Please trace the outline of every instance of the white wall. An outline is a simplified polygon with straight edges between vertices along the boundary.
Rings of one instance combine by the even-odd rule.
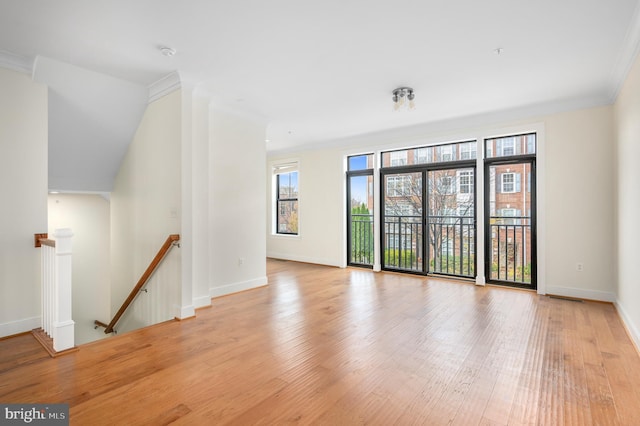
[[[610,301],[615,300],[615,258],[613,251],[615,236],[614,216],[613,143],[613,123],[612,106],[556,114],[524,120],[500,122],[483,127],[465,128],[462,122],[456,132],[425,133],[422,137],[377,139],[372,136],[371,143],[352,148],[300,151],[268,156],[268,166],[288,158],[299,158],[300,193],[299,198],[300,235],[296,237],[272,236],[272,229],[268,229],[267,252],[269,256],[338,266],[345,263],[345,250],[344,157],[350,153],[372,152],[376,150],[479,138],[537,129],[542,143],[538,164],[546,169],[540,190],[543,198],[539,207],[544,212],[539,217],[540,227],[545,231],[540,242],[545,249],[544,258],[538,261],[546,267],[538,281],[548,293]],[[268,185],[268,224],[272,223],[273,207],[271,202],[273,187],[270,179]],[[579,262],[584,264],[584,272],[578,272],[575,265]]]
[[[94,329],[94,320],[105,322],[110,321],[110,202],[100,195],[80,194],[50,194],[48,200],[48,235],[53,235],[55,229],[69,228],[73,231],[72,246],[72,284],[72,318],[75,323],[75,345],[81,344],[107,337],[103,328]]]
[[[206,95],[194,92],[190,100],[192,106],[191,115],[192,139],[190,160],[191,164],[188,170],[183,171],[189,173],[191,180],[191,227],[198,232],[192,232],[191,268],[192,292],[192,304],[195,309],[211,305],[210,287],[212,281],[209,276],[210,270],[209,218],[210,214],[209,210],[210,202],[209,196],[210,186],[209,148],[210,142],[210,112],[209,99]]]
[[[266,228],[264,219],[266,214],[265,199],[265,169],[266,157],[265,138],[266,124],[249,117],[233,113],[218,107],[211,107],[210,118],[209,174],[210,178],[209,230],[210,276],[211,282],[210,293],[212,297],[252,288],[266,284],[266,243],[265,238]]]
[[[111,300],[111,316],[113,316],[170,234],[180,234],[181,207],[181,93],[179,89],[149,104],[116,178],[111,198],[111,257],[112,261]],[[180,295],[181,254],[179,248],[173,248],[147,285],[148,293],[140,293],[132,306],[116,328],[120,332],[137,328],[174,318]]]
[[[546,132],[547,186],[546,214],[547,230],[546,250],[547,270],[547,293],[615,302],[616,273],[615,244],[615,197],[613,107],[608,106],[553,115],[545,118]],[[576,263],[581,263],[585,266],[582,272],[577,271]]]
[[[0,188],[3,199],[0,209],[0,233],[2,240],[0,247],[0,337],[27,331],[40,327],[40,251],[34,247],[34,233],[47,233],[47,86],[35,83],[28,76],[0,68]]]
[[[336,266],[342,266],[346,254],[343,231],[344,225],[345,174],[343,166],[344,156],[341,150],[332,149],[300,152],[290,155],[269,157],[266,173],[268,186],[267,197],[267,235],[267,255],[271,257]],[[274,166],[281,162],[288,162],[297,159],[299,167],[299,194],[298,205],[299,228],[297,236],[275,234],[275,204],[273,203],[275,182],[272,171]]]
[[[638,162],[640,158],[640,57],[635,63],[628,76],[615,105],[617,142],[617,220],[618,240],[617,244],[618,264],[618,296],[617,307],[633,337],[637,346],[640,347],[640,281],[638,271],[638,243],[640,239],[640,176],[640,168]]]

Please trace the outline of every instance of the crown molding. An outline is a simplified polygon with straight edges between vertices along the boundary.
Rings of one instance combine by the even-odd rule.
[[[33,66],[34,60],[31,58],[15,54],[0,49],[0,67],[6,68],[15,71],[31,75],[33,70]]]
[[[181,88],[182,84],[180,76],[178,72],[174,71],[153,83],[149,87],[149,98],[148,102],[150,103],[167,95],[172,92]]]
[[[611,76],[611,81],[609,93],[609,99],[610,103],[615,103],[621,89],[640,51],[640,3],[637,4],[623,43],[620,50],[620,54],[613,68]]]

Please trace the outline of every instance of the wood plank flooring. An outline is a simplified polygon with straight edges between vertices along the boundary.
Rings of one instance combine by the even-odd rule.
[[[640,359],[612,304],[589,302],[582,303],[543,297],[527,292],[450,281],[349,268],[342,269],[272,260],[268,261],[269,286],[212,300],[214,306],[198,311],[196,319],[173,321],[81,346],[78,352],[56,359],[49,358],[30,334],[0,341],[0,403],[70,403],[71,425],[125,424],[130,425],[296,424],[465,425],[640,425]]]

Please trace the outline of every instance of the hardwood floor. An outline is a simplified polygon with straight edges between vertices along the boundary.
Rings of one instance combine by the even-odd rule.
[[[268,264],[270,286],[212,300],[214,306],[199,311],[193,320],[174,321],[81,346],[79,352],[55,359],[49,358],[30,334],[0,341],[0,402],[43,403],[68,402],[72,425],[126,424],[131,425],[275,424],[288,423],[340,425],[361,424],[488,425],[555,424],[582,425],[640,425],[640,359],[612,304],[577,302],[538,296],[528,292],[418,277],[356,269],[342,269],[271,260]]]

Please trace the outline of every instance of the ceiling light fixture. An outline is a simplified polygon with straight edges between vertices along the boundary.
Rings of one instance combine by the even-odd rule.
[[[175,55],[176,54],[176,50],[172,48],[164,46],[161,46],[159,49],[162,54],[167,57],[171,57]]]
[[[415,109],[415,103],[414,101],[415,97],[414,90],[409,87],[400,87],[395,89],[394,89],[392,93],[393,95],[392,99],[394,103],[393,107],[395,111],[399,110],[400,108],[405,107],[408,109]]]

